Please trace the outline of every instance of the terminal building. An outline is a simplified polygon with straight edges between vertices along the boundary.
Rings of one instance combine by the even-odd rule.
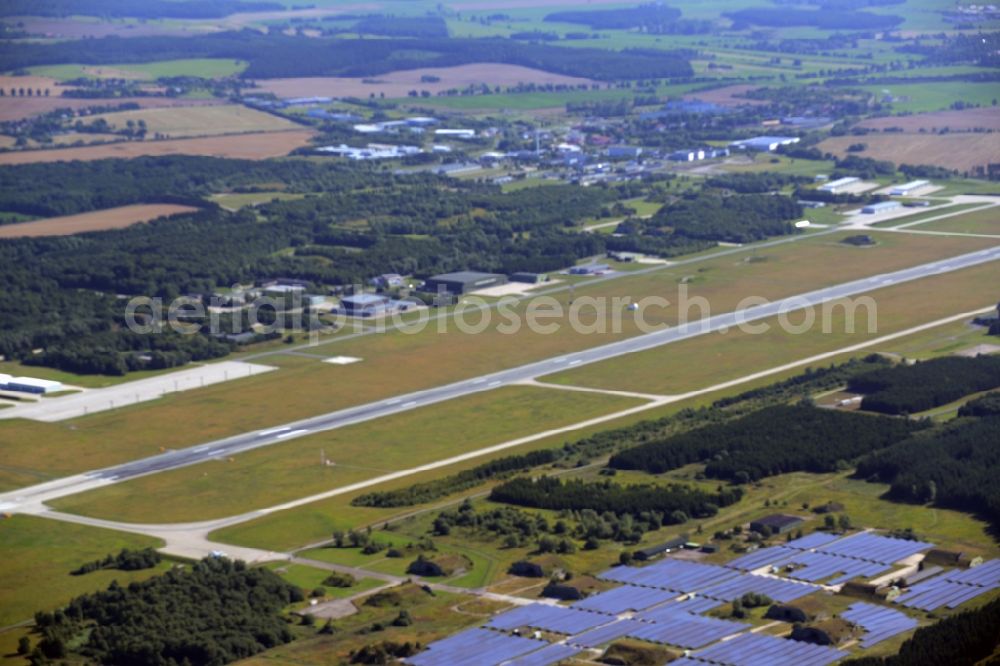
[[[505,275],[472,271],[461,271],[433,276],[425,281],[424,290],[430,292],[446,292],[458,295],[489,287],[506,284],[508,280]]]

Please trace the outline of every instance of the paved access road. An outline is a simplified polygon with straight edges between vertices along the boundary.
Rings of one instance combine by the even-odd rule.
[[[17,505],[42,502],[76,493],[93,487],[228,456],[291,439],[367,421],[519,382],[631,353],[648,350],[715,331],[725,330],[777,315],[937,274],[945,273],[1000,260],[1000,246],[833,286],[773,302],[711,317],[676,327],[670,327],[588,349],[486,375],[396,397],[340,410],[265,430],[251,432],[175,451],[0,495],[0,505],[16,509]]]

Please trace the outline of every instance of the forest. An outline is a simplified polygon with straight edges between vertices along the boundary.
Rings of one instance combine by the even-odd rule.
[[[80,596],[55,613],[36,612],[35,622],[41,637],[30,656],[33,665],[38,666],[75,656],[92,663],[173,666],[190,665],[217,666],[248,657],[294,639],[280,612],[289,604],[303,599],[301,591],[285,582],[269,570],[261,568],[250,569],[243,563],[220,558],[204,560],[194,565],[122,587],[115,582],[105,591]]]
[[[801,219],[802,208],[795,200],[779,195],[750,194],[731,196],[722,196],[713,192],[701,191],[683,197],[664,207],[648,220],[629,219],[623,224],[618,232],[682,239],[744,243],[765,239],[769,237],[793,233],[795,228],[791,221]]]
[[[920,628],[902,644],[897,654],[885,657],[864,657],[843,662],[844,666],[940,666],[944,664],[995,664],[997,659],[989,657],[995,654],[1000,642],[1000,599],[996,599],[977,609],[965,611]]]
[[[863,394],[862,409],[889,414],[914,414],[952,402],[973,393],[1000,388],[1000,357],[983,355],[971,358],[953,356],[937,358],[908,365],[901,364],[853,377],[848,384],[848,390]]]
[[[360,20],[351,27],[351,31],[361,34],[368,34],[392,37],[410,37],[443,39],[449,36],[445,19],[436,16],[414,17],[404,17],[377,15],[373,15]]]
[[[786,27],[807,26],[832,30],[883,30],[892,29],[903,22],[905,18],[895,15],[875,14],[862,11],[839,10],[839,4],[837,9],[812,10],[808,9],[795,9],[786,7],[776,8],[748,8],[723,14],[733,20],[737,29],[742,26],[753,25],[772,27]]]
[[[134,63],[170,59],[197,58],[221,58],[247,60],[250,65],[241,75],[244,80],[289,77],[329,76],[363,77],[384,74],[393,71],[429,67],[446,67],[471,63],[492,62],[525,66],[565,75],[608,81],[660,78],[688,78],[694,74],[688,59],[682,53],[633,49],[618,51],[593,48],[568,48],[503,39],[437,39],[383,38],[375,39],[299,38],[273,33],[267,35],[248,29],[240,32],[226,32],[188,37],[148,36],[138,40],[124,40],[117,37],[46,43],[0,43],[0,59],[13,69],[70,62],[90,64]]]
[[[108,555],[102,559],[88,562],[71,571],[71,575],[77,576],[86,574],[97,570],[114,569],[124,571],[130,571],[146,569],[155,567],[162,559],[161,555],[155,550],[151,548],[139,550],[122,549],[116,556]]]
[[[610,512],[620,517],[627,515],[637,518],[643,513],[656,512],[663,515],[666,524],[681,524],[690,518],[701,518],[715,515],[719,508],[736,503],[743,496],[740,488],[719,488],[714,495],[684,484],[654,485],[621,485],[610,481],[588,482],[577,479],[564,481],[554,477],[544,476],[538,479],[522,477],[507,481],[493,488],[489,496],[492,501],[534,508],[556,510]]]
[[[821,473],[847,469],[860,456],[896,443],[926,425],[906,420],[816,408],[809,405],[779,405],[760,410],[738,420],[706,427],[672,437],[655,440],[613,455],[607,464],[614,469],[634,469],[658,474],[693,463],[706,463],[704,474],[708,477],[743,483],[794,471]]]
[[[995,528],[1000,528],[1000,456],[1000,416],[992,414],[981,417],[962,418],[930,433],[920,434],[880,451],[876,451],[859,463],[856,474],[859,478],[891,484],[886,497],[897,501],[922,504],[929,503],[935,506],[954,509],[981,516],[990,521]]]
[[[32,16],[63,17],[77,15],[120,18],[129,17],[152,19],[160,18],[193,19],[218,18],[239,12],[282,11],[286,7],[278,2],[234,0],[143,0],[139,3],[132,0],[6,0],[0,6],[0,16]]]

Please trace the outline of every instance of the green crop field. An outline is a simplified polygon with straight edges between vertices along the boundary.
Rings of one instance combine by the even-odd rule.
[[[54,501],[53,506],[65,511],[130,522],[183,522],[223,517],[270,506],[400,470],[443,459],[535,433],[642,404],[642,400],[598,394],[561,391],[531,387],[511,387],[481,393],[413,411],[278,444],[246,453],[229,461],[211,462],[145,477]],[[321,452],[336,465],[321,465]]]
[[[159,547],[163,543],[153,538],[23,515],[17,515],[0,521],[0,586],[0,627],[27,620],[38,610],[51,610],[81,594],[102,589],[115,580],[124,585],[166,570],[172,565],[165,561],[154,569],[132,572],[111,570],[94,572],[80,576],[71,576],[70,572],[81,565],[127,548]]]

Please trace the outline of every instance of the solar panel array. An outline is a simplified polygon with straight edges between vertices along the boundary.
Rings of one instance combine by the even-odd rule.
[[[866,532],[862,532],[817,548],[820,552],[887,564],[891,564],[922,551],[932,548],[934,544],[910,540],[886,537]]]
[[[680,602],[672,602],[638,613],[635,618],[651,622],[669,622],[679,613],[698,614],[722,605],[721,601],[704,597],[696,597],[696,598]]]
[[[609,616],[566,607],[537,603],[518,607],[494,617],[486,626],[497,629],[509,630],[521,627],[530,627],[556,633],[571,635],[583,632],[611,621]]]
[[[734,666],[772,666],[776,664],[794,664],[798,666],[824,666],[847,656],[846,652],[827,647],[779,638],[763,634],[752,634],[748,633],[710,647],[690,657],[699,661]]]
[[[806,552],[798,552],[785,563],[790,564],[797,564],[803,566],[789,573],[790,577],[811,582],[820,581],[839,573],[843,575],[827,582],[829,584],[838,584],[857,577],[870,577],[892,568],[881,563],[834,555],[822,552]]]
[[[916,620],[901,612],[881,606],[859,602],[854,604],[841,614],[841,617],[862,627],[866,633],[859,643],[862,648],[868,648],[882,641],[915,628],[919,624]]]
[[[700,588],[718,581],[738,576],[738,573],[724,567],[673,559],[664,559],[652,565],[639,568],[633,567],[613,567],[598,576],[604,579],[638,586],[653,587],[672,590],[683,593],[692,592]]]
[[[950,581],[990,588],[1000,586],[1000,559],[983,562],[983,564],[958,572],[952,572],[944,577]]]
[[[928,611],[932,611],[943,606],[952,609],[976,597],[1000,586],[1000,560],[991,560],[977,567],[959,571],[953,571],[912,586],[908,591],[898,597],[895,601],[903,606]]]
[[[530,653],[545,646],[545,642],[510,635],[480,628],[474,628],[430,644],[427,650],[414,656],[408,658],[408,662],[416,666],[452,666],[457,663],[466,666],[491,666]]]
[[[786,543],[785,546],[789,548],[801,550],[807,550],[816,549],[843,538],[839,535],[822,532],[814,532]]]
[[[569,658],[574,656],[582,650],[565,644],[554,643],[537,651],[521,657],[505,662],[505,666],[548,666]]]
[[[699,591],[699,595],[713,598],[726,602],[731,601],[751,592],[763,594],[778,602],[787,602],[807,595],[817,590],[816,586],[809,584],[773,577],[748,574],[730,579]]]
[[[567,642],[574,645],[586,648],[593,648],[621,637],[627,635],[632,631],[640,627],[641,623],[633,620],[625,619],[592,630],[576,636],[568,638]]]
[[[573,604],[572,607],[580,609],[616,615],[629,611],[637,611],[670,601],[678,596],[676,592],[671,592],[655,588],[638,587],[627,585],[599,593]]]
[[[719,619],[694,615],[680,611],[674,611],[669,617],[662,617],[655,623],[642,623],[627,634],[628,636],[653,642],[675,645],[684,648],[698,648],[747,629],[748,625]]]
[[[774,546],[761,549],[747,554],[728,562],[725,566],[730,568],[748,571],[762,568],[760,567],[782,564],[798,553],[796,551],[780,546]]]

